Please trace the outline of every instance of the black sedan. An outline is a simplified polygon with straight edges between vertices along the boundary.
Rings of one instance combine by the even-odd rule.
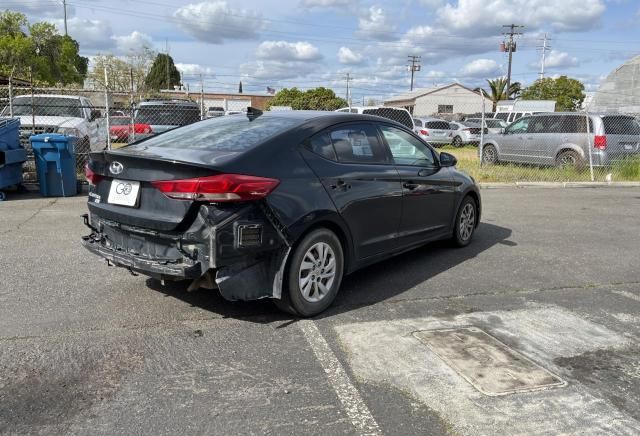
[[[480,218],[480,193],[473,179],[455,169],[456,159],[447,153],[437,153],[406,127],[389,120],[373,116],[343,113],[297,111],[264,113],[250,109],[247,114],[209,119],[165,133],[120,149],[92,153],[86,171],[90,186],[85,222],[92,232],[82,240],[85,247],[115,265],[162,280],[192,280],[190,288],[216,288],[228,300],[271,298],[284,310],[309,317],[326,309],[337,295],[343,276],[365,266],[438,239],[451,239],[457,246],[469,245]]]

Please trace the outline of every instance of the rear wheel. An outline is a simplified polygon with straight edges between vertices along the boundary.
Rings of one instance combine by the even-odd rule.
[[[568,167],[583,168],[584,164],[582,159],[578,153],[572,150],[565,150],[560,152],[556,158],[556,165],[560,167]]]
[[[477,223],[477,205],[475,200],[472,197],[468,196],[464,198],[461,204],[456,217],[455,225],[452,239],[455,245],[462,247],[466,246],[471,242]]]
[[[493,164],[498,163],[498,156],[496,148],[492,145],[488,144],[483,147],[482,152],[482,162],[486,164]]]
[[[334,300],[339,289],[343,275],[344,261],[342,246],[336,235],[328,229],[317,229],[305,236],[294,250],[287,269],[286,284],[281,301],[276,300],[276,304],[280,309],[306,317],[315,315],[325,310]]]
[[[453,138],[452,145],[455,147],[461,147],[463,146],[462,139],[458,136],[457,136]]]

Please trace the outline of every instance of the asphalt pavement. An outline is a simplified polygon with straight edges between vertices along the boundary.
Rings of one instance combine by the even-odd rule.
[[[85,210],[84,197],[53,199],[14,195],[0,205],[0,434],[391,434],[639,434],[640,426],[640,187],[567,189],[509,188],[483,190],[484,214],[473,244],[458,250],[444,243],[431,244],[347,276],[334,306],[313,320],[298,320],[277,311],[270,302],[229,303],[212,291],[187,292],[182,285],[167,285],[109,266],[80,247],[80,237],[87,233],[80,216]],[[544,375],[536,382],[517,367],[524,364]],[[486,338],[486,343],[465,346],[464,342]],[[504,392],[503,386],[516,387],[514,392]],[[442,334],[455,343],[448,346]]]

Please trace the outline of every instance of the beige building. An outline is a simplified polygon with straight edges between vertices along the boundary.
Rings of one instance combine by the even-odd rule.
[[[420,88],[410,92],[393,97],[384,101],[384,106],[401,107],[405,108],[416,116],[434,116],[436,117],[448,114],[474,114],[482,112],[483,103],[481,94],[458,83],[454,83],[448,85],[429,88]],[[490,112],[492,108],[492,103],[487,99],[485,99],[484,107],[485,111]]]

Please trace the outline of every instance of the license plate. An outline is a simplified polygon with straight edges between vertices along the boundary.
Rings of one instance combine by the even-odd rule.
[[[131,207],[135,206],[137,202],[140,186],[140,182],[114,179],[112,180],[108,199],[108,203]]]
[[[631,144],[624,144],[624,149],[627,150],[633,150],[633,145]]]

